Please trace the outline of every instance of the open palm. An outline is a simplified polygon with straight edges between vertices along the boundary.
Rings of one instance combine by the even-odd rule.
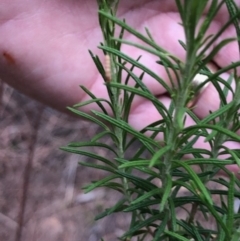
[[[68,106],[87,99],[87,97],[78,86],[83,85],[89,89],[98,97],[107,97],[107,93],[103,84],[102,78],[99,74],[89,54],[88,49],[103,58],[102,53],[97,47],[102,39],[102,34],[98,22],[96,1],[92,0],[87,1],[83,0],[50,0],[46,1],[38,0],[11,0],[13,1],[1,0],[0,8],[0,78],[22,92],[55,108],[63,110]],[[120,0],[118,16],[126,19],[127,23],[139,31],[144,32],[144,27],[148,27],[156,42],[171,53],[184,60],[185,52],[178,42],[179,39],[184,41],[184,35],[179,14],[174,0],[140,0],[136,1]],[[130,124],[138,130],[160,118],[159,114],[149,101],[139,97],[135,99],[129,120]],[[196,104],[195,113],[201,118],[205,117],[209,112],[217,109],[219,105],[219,97],[213,86],[209,85]],[[163,68],[155,63],[154,57],[135,48],[124,46],[122,51],[135,58],[143,54],[141,61],[168,82],[167,76]],[[214,62],[221,68],[239,59],[237,43],[233,42],[223,48],[215,57]],[[144,80],[150,90],[167,105],[170,103],[170,98],[164,95],[165,91],[156,81],[146,76]],[[229,17],[225,8],[223,7],[209,29],[209,33],[216,33]],[[224,32],[219,40],[235,36],[235,29],[231,27]],[[230,146],[236,148],[237,144],[231,143]],[[133,37],[126,35],[125,39],[132,39]],[[88,112],[93,107],[85,107]],[[227,78],[227,72],[222,78]],[[191,124],[190,118],[187,124]],[[238,6],[240,1],[236,0]]]

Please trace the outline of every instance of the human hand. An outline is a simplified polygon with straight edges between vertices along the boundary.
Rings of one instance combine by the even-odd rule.
[[[87,49],[103,58],[101,51],[97,49],[102,37],[98,22],[96,1],[63,1],[51,0],[47,1],[33,0],[13,1],[2,0],[0,4],[0,78],[22,92],[55,108],[62,110],[67,106],[83,101],[88,98],[78,86],[82,84],[97,96],[107,98],[107,93],[102,78],[97,71]],[[136,1],[121,0],[118,17],[126,19],[128,24],[143,33],[146,25],[158,44],[184,61],[185,52],[178,42],[179,39],[184,41],[183,28],[179,25],[181,21],[174,0],[150,1],[146,0]],[[129,120],[130,125],[139,130],[145,126],[159,119],[159,114],[152,103],[138,96],[134,101]],[[203,118],[211,111],[218,109],[220,100],[214,87],[210,84],[199,98],[194,109],[195,114]],[[220,68],[238,60],[238,47],[236,41],[227,45],[215,56],[214,61]],[[144,81],[152,93],[156,96],[167,106],[171,102],[170,98],[164,95],[165,91],[159,84],[147,75]],[[154,57],[144,52],[141,62],[149,67],[170,84],[167,75],[162,67],[156,64]],[[216,33],[229,17],[226,9],[222,8],[218,15],[209,28],[209,33]],[[122,51],[135,58],[143,54],[141,50],[124,45]],[[217,41],[231,37],[235,37],[235,28],[230,26]],[[233,143],[228,143],[228,147],[239,148],[239,144]],[[208,147],[202,142],[198,142],[197,146]],[[96,107],[84,107],[86,112]],[[192,120],[188,118],[187,125],[193,124]],[[226,79],[229,74],[225,73],[222,77]],[[126,35],[126,39],[132,39],[131,35]],[[240,0],[235,1],[240,6]]]

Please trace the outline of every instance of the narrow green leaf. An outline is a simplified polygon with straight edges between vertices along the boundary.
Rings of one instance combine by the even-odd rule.
[[[125,194],[125,190],[124,192],[123,188],[122,184],[121,184],[114,182],[109,182],[104,184],[103,183],[102,187],[106,187],[108,188],[116,191],[119,192],[124,195]]]
[[[105,99],[101,98],[95,98],[97,99],[93,99],[82,102],[79,103],[74,105],[73,107],[75,108],[79,108],[90,104],[99,102],[103,101],[107,101]],[[108,114],[105,109],[104,112],[106,114]]]
[[[105,148],[111,151],[115,154],[117,155],[116,151],[108,145],[100,142],[94,142],[90,141],[92,142],[72,142],[68,144],[68,147],[96,147]]]
[[[142,140],[157,147],[159,147],[158,143],[154,140],[151,139],[146,136],[135,130],[129,125],[125,122],[120,120],[117,120],[102,113],[101,112],[93,111],[93,112],[95,115],[100,117],[110,123],[122,129],[135,136],[140,140]]]
[[[169,209],[171,220],[170,218],[171,226],[171,230],[174,232],[176,232],[177,228],[177,219],[176,215],[177,215],[175,207],[174,199],[173,197],[169,197]]]
[[[194,196],[188,196],[184,197],[177,197],[173,199],[174,201],[175,207],[180,207],[186,204],[195,203],[202,204],[202,202],[198,197]]]
[[[169,122],[171,121],[171,117],[168,112],[167,108],[160,102],[158,98],[157,98],[149,92],[149,90],[146,91],[146,88],[144,89],[145,91],[142,91],[138,89],[128,86],[117,83],[110,83],[110,86],[117,88],[126,90],[139,96],[141,96],[151,101],[155,106],[163,118],[165,122]],[[143,85],[142,88],[144,88]],[[137,78],[136,75],[135,77]]]
[[[205,35],[205,34],[214,18],[218,12],[220,8],[221,8],[225,1],[223,0],[218,4],[218,0],[212,0],[208,11],[207,12],[206,17],[204,19],[203,23],[202,23],[200,28],[199,29],[197,38],[202,39],[203,35]]]
[[[154,189],[144,194],[133,201],[132,200],[131,205],[133,205],[143,201],[146,199],[148,199],[155,195],[159,196],[159,200],[161,198],[163,191],[161,188],[158,188]]]
[[[164,216],[164,217],[161,223],[157,229],[155,233],[154,238],[152,241],[159,241],[161,237],[161,236],[166,228],[167,225],[169,220],[169,216],[167,212]]]
[[[188,165],[194,165],[205,164],[220,165],[224,165],[222,166],[234,164],[234,161],[232,160],[223,160],[215,158],[196,158],[192,159],[184,160],[184,162]],[[173,166],[173,168],[175,168],[181,166],[181,163],[179,162],[175,162]]]
[[[164,186],[164,190],[162,198],[160,205],[160,212],[163,212],[164,209],[167,201],[171,193],[172,185],[172,178],[170,174],[167,174],[166,176],[166,180],[163,181],[167,184],[165,185]]]
[[[177,220],[177,224],[183,228],[186,232],[187,234],[192,236],[193,237],[194,237],[194,233],[192,229],[192,227],[188,221],[188,223],[184,220]]]
[[[227,98],[229,90],[231,90],[225,85],[224,84],[223,92],[225,96],[225,98]],[[229,78],[225,81],[228,83],[231,87],[231,85],[233,81],[233,79],[234,79],[232,74],[230,74]]]
[[[200,124],[196,126],[191,126],[184,129],[183,132],[186,133],[191,130],[194,130],[203,128],[207,128],[211,130],[216,130],[221,133],[224,134],[232,139],[236,141],[240,141],[240,136],[237,134],[231,131],[220,126],[207,124]]]
[[[208,142],[214,139],[214,137],[219,133],[215,130],[214,130],[205,138],[204,142]]]
[[[124,205],[127,200],[126,198],[122,198],[124,199],[120,199],[112,208],[107,209],[103,212],[99,214],[95,217],[95,220],[99,220],[113,213],[116,213],[121,211],[125,209],[126,207],[126,205]]]
[[[109,128],[103,123],[97,119],[90,115],[75,109],[70,107],[67,107],[67,109],[81,117],[82,117],[88,120],[97,124],[102,127],[106,130],[109,130]]]
[[[212,199],[209,194],[209,193],[206,188],[205,186],[195,172],[184,162],[176,162],[180,165],[187,171],[190,176],[191,176],[192,180],[199,190],[198,190],[199,192],[201,197],[206,201],[207,201],[209,205],[213,205],[213,203]]]
[[[202,124],[206,124],[214,120],[225,113],[227,113],[228,110],[232,107],[232,103],[228,103],[230,104],[227,104],[219,109],[217,111],[213,112],[207,116],[202,120],[201,121],[200,123]]]
[[[133,205],[128,205],[130,206],[123,211],[126,212],[131,212],[135,210],[141,210],[141,209],[149,207],[153,205],[161,203],[160,202],[160,200],[155,199],[153,200],[146,200]]]
[[[209,44],[206,44],[199,54],[199,56],[203,56],[207,51],[214,43],[231,24],[232,26],[233,21],[235,21],[238,17],[239,19],[240,13],[239,11],[237,14],[236,14],[228,21],[222,26],[221,27],[221,28],[208,43]]]
[[[91,92],[85,87],[82,85],[79,86],[85,91],[83,92],[87,93],[92,99],[97,100],[99,100],[96,103],[100,108],[103,112],[103,113],[108,114],[108,113],[105,108],[102,104],[101,101],[106,102],[109,106],[111,109],[112,110],[113,110],[113,106],[112,106],[111,102],[107,101],[109,100],[103,99],[99,99]],[[76,106],[74,105],[74,107],[78,107]]]
[[[138,160],[134,161],[136,160],[132,161],[131,161],[123,164],[118,167],[120,169],[132,167],[141,167],[139,166],[144,167],[148,167],[149,165],[149,160],[142,160],[136,161]]]
[[[188,241],[190,240],[174,232],[169,231],[165,230],[164,233],[171,237],[175,238],[182,241]]]
[[[103,170],[108,172],[113,173],[115,174],[115,170],[112,168],[107,166],[95,164],[94,163],[80,162],[79,163],[80,165],[93,168],[96,169],[98,169]]]
[[[196,241],[204,241],[201,236],[199,232],[195,226],[192,226],[192,227],[194,234],[195,238],[196,236]]]
[[[240,158],[236,155],[234,151],[224,146],[221,146],[221,148],[225,149],[227,153],[229,153],[238,166],[239,168],[240,166]]]
[[[101,132],[94,136],[91,140],[91,142],[95,142],[104,137],[107,135],[108,135],[113,139],[115,143],[118,143],[118,140],[115,134],[112,132],[108,130]]]
[[[160,162],[162,161],[158,160],[168,151],[170,150],[171,146],[167,145],[168,146],[165,146],[155,153],[151,160],[149,164],[149,167],[153,167],[154,165],[159,163]]]
[[[133,28],[132,28],[123,21],[103,11],[99,11],[100,14],[111,20],[129,32],[135,36],[139,39],[140,39],[144,42],[151,46],[159,51],[160,51],[167,54],[168,52],[162,48],[153,41],[140,33]]]
[[[211,156],[212,152],[211,154],[211,151],[205,149],[195,148],[185,148],[185,145],[181,151],[179,151],[178,155],[181,154],[181,155],[190,154],[199,154],[199,157],[196,159],[201,158],[206,160],[206,158],[202,158],[204,157],[201,155],[206,155]],[[181,159],[183,158],[179,158],[177,159]]]
[[[138,177],[131,175],[133,174],[124,173],[126,172],[116,171],[116,173],[126,178],[137,186],[146,191],[151,191],[152,189],[156,189],[157,187],[157,186],[145,179]]]
[[[135,235],[134,234],[135,232],[141,229],[149,226],[154,222],[158,220],[161,220],[164,216],[161,214],[157,214],[159,215],[155,215],[147,219],[133,227],[122,236],[122,238],[129,236]]]
[[[221,218],[223,217],[220,217],[216,211],[217,209],[219,213],[221,210],[215,206],[209,205],[207,203],[207,207],[208,209],[210,214],[212,214],[212,215],[216,220],[216,221],[220,227],[224,230],[227,240],[231,239],[230,238],[230,235],[228,227],[226,226],[224,221],[222,220],[225,220]]]
[[[104,67],[103,67],[101,62],[98,57],[99,56],[95,56],[89,49],[89,53],[95,64],[100,74],[101,74],[104,80],[105,76],[105,72]]]
[[[234,16],[239,13],[239,9],[236,3],[232,0],[225,0],[226,4],[230,17],[232,18],[236,17]],[[233,20],[233,22],[237,36],[238,36],[239,39],[240,36],[240,32],[239,21],[239,17]],[[238,43],[239,49],[240,51],[240,44],[238,39]]]
[[[165,53],[159,51],[154,48],[147,47],[143,45],[130,41],[129,41],[122,39],[117,38],[113,38],[113,40],[127,45],[136,47],[137,48],[141,49],[145,51],[161,58],[169,60],[168,59],[169,55]]]
[[[148,74],[161,84],[164,89],[166,89],[167,92],[171,94],[172,92],[171,88],[167,85],[165,81],[162,79],[155,73],[142,64],[141,64],[135,60],[119,51],[115,49],[109,47],[103,46],[100,47],[100,48],[110,53],[120,57],[129,63],[130,63],[142,70]]]
[[[240,239],[240,228],[238,227],[234,232],[232,236],[231,241],[239,241]]]
[[[233,173],[230,177],[230,179],[228,191],[228,211],[227,215],[226,226],[230,229],[230,233],[232,233],[231,230],[233,230],[234,216],[234,193],[235,177]]]
[[[223,47],[231,42],[235,41],[237,39],[235,38],[227,38],[229,39],[225,39],[215,46],[211,52],[202,60],[204,64],[209,63]]]
[[[86,151],[73,148],[69,147],[61,147],[60,149],[68,152],[81,155],[86,156],[92,158],[96,160],[98,160],[114,168],[118,168],[117,167],[112,161],[110,161],[107,159],[101,156],[91,152]]]
[[[119,178],[119,175],[113,174],[114,175],[110,175],[98,181],[86,186],[86,187],[83,188],[85,192],[86,193],[87,193],[99,187],[100,187],[106,183],[114,179]]]

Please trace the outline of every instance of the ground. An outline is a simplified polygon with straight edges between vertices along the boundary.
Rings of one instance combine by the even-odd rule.
[[[91,181],[103,177],[106,173],[79,166],[77,162],[84,159],[82,157],[63,152],[58,148],[66,145],[71,141],[87,140],[96,132],[98,127],[78,119],[62,114],[32,100],[21,94],[4,84],[2,89],[0,113],[0,240],[13,241],[79,241],[83,240],[96,241],[103,237],[106,241],[114,240],[123,233],[129,218],[121,215],[110,217],[98,222],[94,222],[95,215],[111,205],[119,198],[118,194],[103,189],[94,191],[84,196],[82,187]],[[106,155],[100,148],[101,154]]]

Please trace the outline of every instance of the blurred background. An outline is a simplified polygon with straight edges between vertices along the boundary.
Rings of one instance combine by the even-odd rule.
[[[79,166],[77,161],[94,161],[86,158],[61,151],[59,147],[67,145],[71,141],[89,140],[98,130],[97,126],[69,116],[62,114],[28,98],[5,84],[1,82],[0,87],[0,210],[0,240],[13,241],[79,241],[83,240],[96,241],[103,237],[105,241],[115,240],[124,232],[130,217],[121,215],[108,217],[98,222],[94,222],[95,215],[114,204],[119,197],[118,193],[99,189],[84,196],[81,188],[91,181],[104,177],[105,173],[88,168]],[[108,155],[103,149],[93,150],[102,155]],[[106,139],[106,143],[111,144],[110,140]]]

